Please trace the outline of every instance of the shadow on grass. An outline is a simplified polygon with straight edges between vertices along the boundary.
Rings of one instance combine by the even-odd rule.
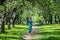
[[[8,32],[4,31],[6,32],[0,32],[0,34],[8,34]]]
[[[34,40],[60,40],[60,37],[56,37],[50,36],[50,37],[39,39],[31,39]]]
[[[56,31],[52,32],[35,32],[32,34],[36,35],[35,34],[47,35],[60,35],[60,31]]]
[[[7,34],[15,35],[19,35],[18,36],[23,34],[23,32],[21,31],[11,31]]]
[[[4,36],[6,37],[2,36],[2,38],[0,35],[0,39],[5,40],[14,40],[12,39],[19,40],[25,40],[21,37],[14,37]]]
[[[56,30],[60,30],[60,29],[53,29]]]
[[[21,27],[15,27],[13,28],[20,29],[27,29],[29,28]]]
[[[55,37],[51,36],[47,38],[43,38],[42,40],[60,40],[60,37]]]
[[[36,32],[32,34],[37,35],[35,34],[47,35],[52,34],[52,32]]]

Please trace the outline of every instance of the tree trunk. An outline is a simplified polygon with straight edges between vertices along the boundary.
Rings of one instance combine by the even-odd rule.
[[[55,14],[55,24],[56,22],[57,24],[57,20],[56,19],[57,19]]]
[[[10,27],[10,17],[8,15],[8,29],[12,29]]]
[[[52,15],[49,15],[49,23],[52,24]]]
[[[15,27],[15,23],[16,17],[13,18],[13,24],[12,22],[13,27]]]
[[[58,23],[60,23],[60,16],[58,16]]]
[[[10,22],[8,22],[8,29],[12,29],[10,27]]]
[[[1,32],[5,32],[4,27],[4,18],[2,21],[1,28]]]
[[[20,21],[18,16],[18,24],[20,24]]]
[[[15,24],[15,20],[13,18],[13,21],[12,26],[15,27],[14,22]]]
[[[20,25],[22,21],[21,22],[21,17],[20,20]]]
[[[13,19],[12,26],[15,27],[16,15],[15,11],[13,14]]]
[[[1,32],[5,32],[4,26],[5,27],[4,25],[5,21],[5,12],[2,16],[2,20],[1,27]]]

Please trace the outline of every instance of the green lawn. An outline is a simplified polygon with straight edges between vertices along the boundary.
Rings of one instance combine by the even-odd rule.
[[[37,33],[35,34],[39,34],[42,35],[42,38],[38,39],[33,39],[36,40],[60,40],[60,24],[52,24],[50,25],[45,25],[39,26],[42,28],[39,28]]]
[[[0,40],[24,40],[22,37],[22,35],[26,33],[28,28],[27,29],[27,25],[16,25],[15,27],[11,27],[11,29],[9,31],[8,28],[9,27],[5,26],[5,33],[0,33]]]

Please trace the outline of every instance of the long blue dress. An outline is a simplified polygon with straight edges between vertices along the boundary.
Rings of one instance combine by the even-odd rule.
[[[32,30],[32,19],[28,19],[28,32],[30,33]]]

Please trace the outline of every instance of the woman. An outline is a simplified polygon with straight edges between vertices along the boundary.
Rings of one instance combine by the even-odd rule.
[[[32,29],[32,18],[31,16],[28,20],[28,32],[31,33]]]

